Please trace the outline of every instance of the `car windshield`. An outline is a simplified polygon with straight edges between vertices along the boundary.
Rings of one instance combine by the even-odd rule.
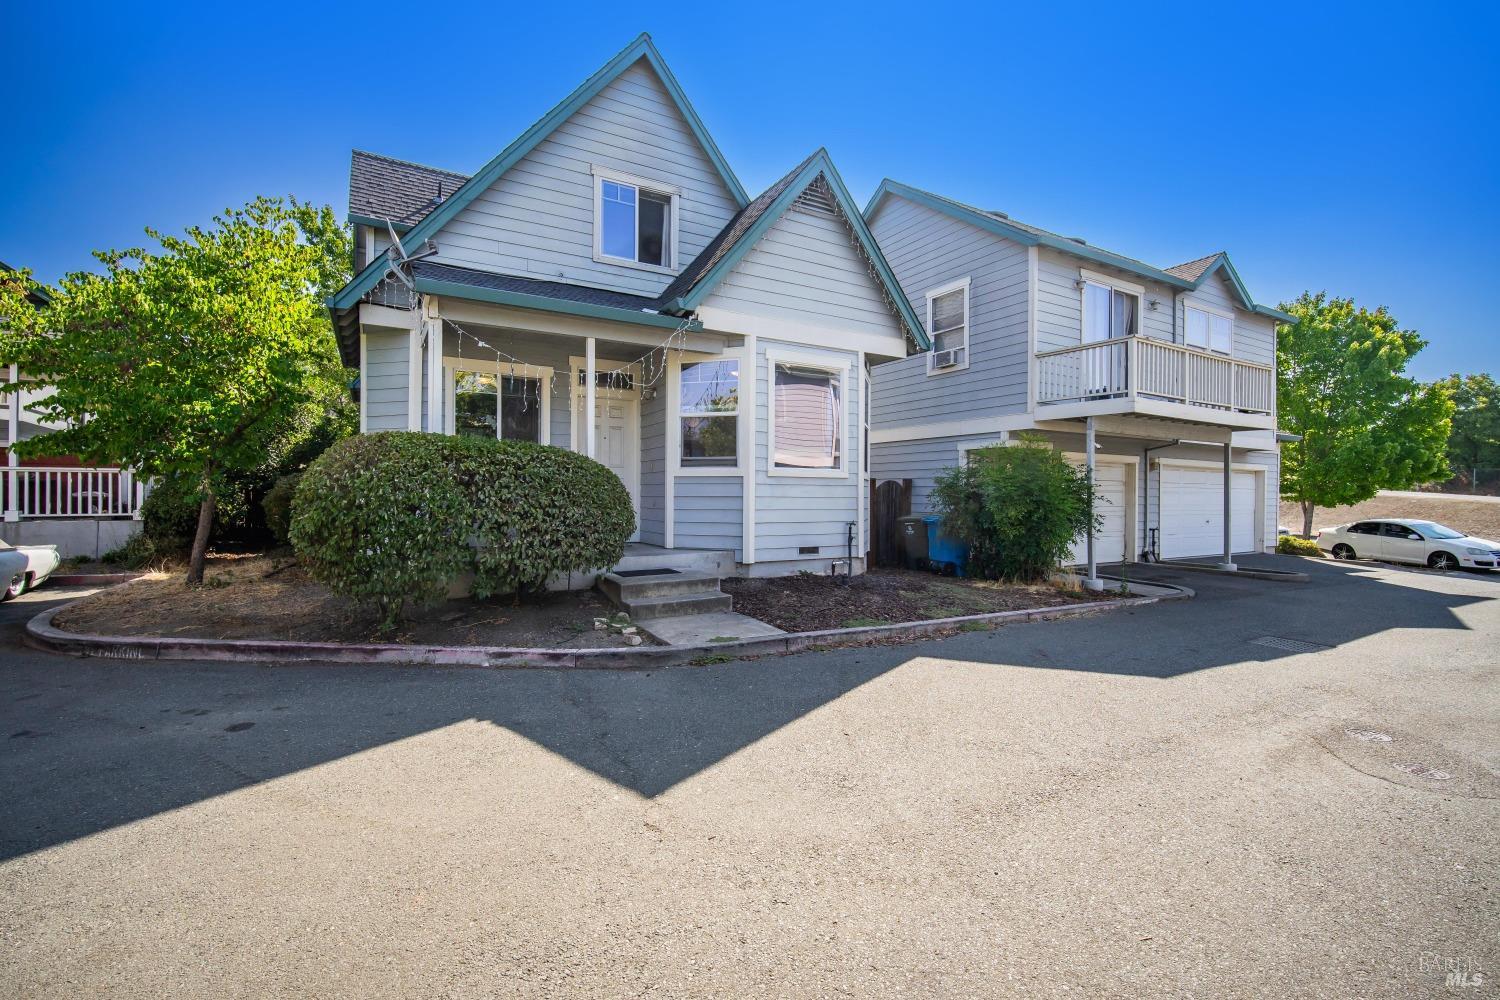
[[[1426,539],[1448,540],[1466,537],[1464,533],[1430,521],[1413,521],[1407,523]]]

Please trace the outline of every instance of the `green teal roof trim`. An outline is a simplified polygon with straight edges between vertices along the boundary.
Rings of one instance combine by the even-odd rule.
[[[683,321],[678,317],[507,290],[481,287],[471,284],[418,277],[415,281],[417,292],[489,302],[502,305],[672,329],[678,327]]]
[[[351,213],[347,217],[347,222],[351,225],[368,225],[384,232],[389,220],[375,218]],[[403,236],[412,228],[412,224],[389,222],[390,226],[395,230],[398,235]]]
[[[1293,323],[1296,319],[1275,308],[1256,304],[1229,259],[1223,252],[1194,280],[1128,257],[1108,251],[1002,217],[994,213],[886,178],[881,183],[866,205],[864,216],[868,221],[888,196],[895,195],[1026,246],[1039,245],[1109,266],[1183,290],[1196,290],[1216,272],[1223,269],[1227,280],[1250,312]]]
[[[662,309],[685,312],[696,309],[819,175],[823,176],[910,337],[921,351],[930,348],[930,339],[885,258],[825,148],[820,148],[745,208],[698,257],[706,266],[689,266],[662,294]]]
[[[434,234],[551,134],[558,127],[636,62],[645,59],[661,81],[726,185],[740,209],[750,203],[744,189],[659,53],[648,34],[642,33],[476,173],[441,204],[410,229],[409,240],[418,245]],[[384,260],[377,257],[333,298],[335,308],[349,308],[367,291],[378,283],[386,268]]]

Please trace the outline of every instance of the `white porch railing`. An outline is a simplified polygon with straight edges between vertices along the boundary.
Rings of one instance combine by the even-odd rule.
[[[1144,337],[1126,337],[1038,353],[1038,402],[1043,404],[1125,397],[1147,397],[1212,408],[1258,414],[1271,414],[1274,393],[1274,370],[1270,367]]]
[[[144,497],[144,484],[130,470],[68,467],[24,467],[4,468],[3,508],[6,520],[43,518],[138,517]]]

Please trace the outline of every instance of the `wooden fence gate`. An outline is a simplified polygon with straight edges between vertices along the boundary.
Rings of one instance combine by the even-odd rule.
[[[903,566],[901,537],[899,531],[898,518],[911,514],[912,479],[888,480],[878,483],[871,479],[871,545],[870,562],[876,566]]]

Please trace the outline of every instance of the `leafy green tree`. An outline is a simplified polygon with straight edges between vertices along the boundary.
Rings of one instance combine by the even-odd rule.
[[[1479,468],[1500,468],[1500,388],[1490,374],[1453,375],[1438,382],[1452,397],[1455,407],[1447,448],[1448,461],[1455,474],[1468,476],[1471,489],[1477,489]]]
[[[121,463],[147,475],[196,483],[199,507],[187,578],[200,583],[218,492],[227,478],[265,466],[277,449],[294,450],[287,429],[314,424],[332,396],[347,384],[321,297],[348,277],[349,237],[330,209],[260,197],[241,209],[232,209],[179,237],[148,229],[160,250],[134,249],[96,252],[104,273],[76,272],[63,278],[46,307],[22,309],[26,275],[0,276],[0,312],[9,327],[0,337],[0,355],[56,389],[34,408],[64,429],[16,445],[24,456],[75,454],[95,463]]]
[[[1454,407],[1444,386],[1421,384],[1405,375],[1406,366],[1427,343],[1414,331],[1400,329],[1394,317],[1382,306],[1373,312],[1322,293],[1306,293],[1282,309],[1298,318],[1278,330],[1278,402],[1280,426],[1302,438],[1282,447],[1281,491],[1284,498],[1301,504],[1304,535],[1310,535],[1315,507],[1348,505],[1369,499],[1382,489],[1404,489],[1448,475],[1444,451]]]
[[[1030,582],[1042,581],[1069,556],[1074,540],[1101,521],[1092,511],[1096,494],[1085,469],[1072,464],[1046,440],[1034,435],[1021,435],[1013,444],[971,451],[969,463],[938,476],[932,500],[945,532],[969,547],[966,571],[974,576]]]

